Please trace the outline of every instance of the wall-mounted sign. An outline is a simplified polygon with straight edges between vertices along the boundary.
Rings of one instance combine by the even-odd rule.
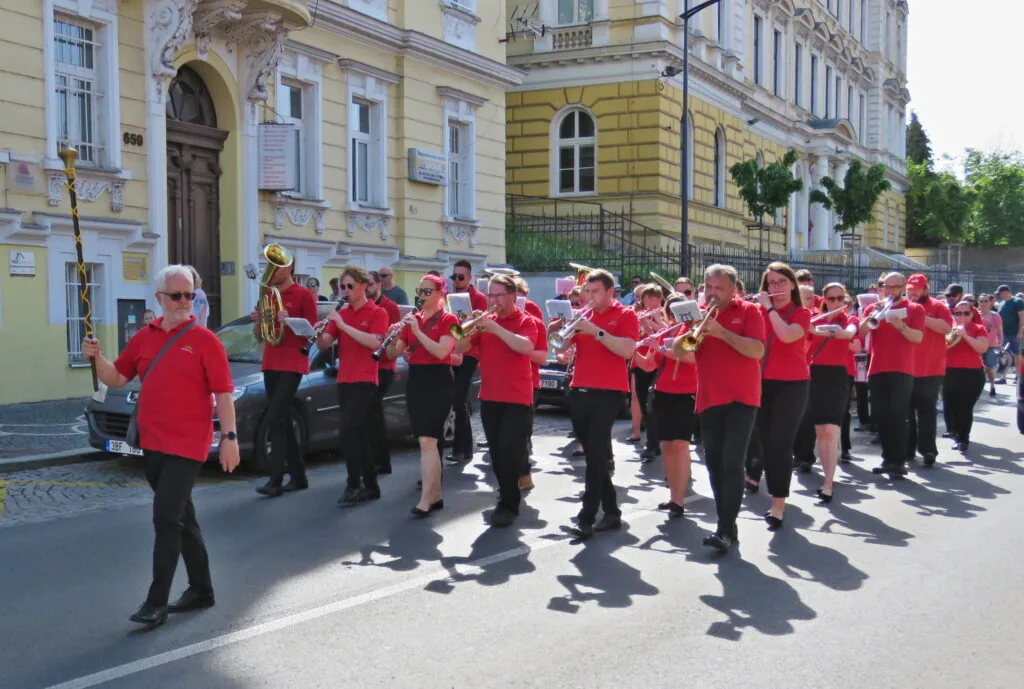
[[[144,283],[148,281],[148,255],[144,253],[124,252],[122,255],[122,261],[123,281],[130,282]]]
[[[11,249],[9,255],[9,263],[10,275],[15,276],[36,276],[36,256],[34,251],[26,251]]]
[[[409,148],[408,153],[409,177],[410,181],[434,185],[446,185],[448,162],[446,158],[442,153],[415,148]]]
[[[297,132],[293,124],[264,123],[258,126],[259,175],[258,188],[262,190],[275,191],[291,190],[296,188],[296,161],[295,157]]]
[[[8,168],[8,190],[31,194],[39,194],[44,193],[43,176],[42,168],[39,164],[22,161],[12,161]]]

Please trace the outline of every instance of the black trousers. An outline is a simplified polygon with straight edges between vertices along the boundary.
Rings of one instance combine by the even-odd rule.
[[[340,426],[340,443],[347,467],[347,487],[355,489],[362,487],[368,490],[379,490],[375,460],[375,432],[369,422],[370,411],[378,395],[376,384],[367,382],[339,383],[338,388],[341,421]]]
[[[914,377],[908,374],[896,372],[888,372],[874,374],[868,379],[872,403],[872,417],[878,431],[882,449],[883,464],[903,466],[908,456],[907,447],[907,417],[914,386]]]
[[[919,450],[922,455],[931,453],[937,455],[936,437],[937,429],[937,406],[939,391],[943,379],[940,375],[932,377],[915,377],[909,408],[907,434],[907,459],[911,459],[915,456],[915,452]]]
[[[375,465],[378,469],[391,467],[390,447],[388,442],[385,419],[383,408],[383,401],[395,377],[395,371],[388,369],[379,369],[378,374],[377,397],[370,411],[369,423],[372,427],[374,436]]]
[[[853,391],[854,379],[851,375],[849,388],[850,394],[850,399],[848,400],[840,430],[841,452],[846,453],[852,449],[851,437],[850,435],[852,418],[851,409]]]
[[[974,407],[983,392],[985,383],[984,369],[951,368],[947,369],[943,385],[943,398],[944,408],[949,410],[950,422],[948,429],[959,442],[969,442],[973,421]]]
[[[658,436],[656,415],[650,412],[649,402],[650,398],[650,389],[657,374],[657,369],[649,372],[635,367],[633,373],[638,404],[641,412],[641,419],[646,432],[646,449],[651,452],[656,452],[660,449]]]
[[[155,535],[152,568],[154,573],[146,601],[155,606],[166,606],[179,557],[184,559],[190,587],[201,593],[213,593],[207,550],[197,521],[191,493],[203,463],[189,458],[148,450],[144,452],[146,460],[146,478],[154,492],[153,519]]]
[[[853,386],[856,392],[856,398],[858,422],[861,428],[870,429],[874,426],[871,416],[870,394],[868,382],[855,382]]]
[[[813,465],[816,460],[816,432],[814,423],[808,409],[805,409],[793,445],[793,452],[797,463],[802,464]]]
[[[520,476],[525,477],[531,474],[530,458],[533,450],[532,437],[535,419],[536,406],[538,395],[538,390],[534,389],[534,402],[529,408],[530,417],[529,434],[526,444],[526,451],[523,458],[520,470]]]
[[[793,446],[807,403],[810,380],[796,381],[762,380],[762,404],[756,415],[756,425],[762,451],[761,456],[769,494],[776,498],[788,498],[793,469]]]
[[[611,430],[618,412],[624,401],[624,393],[612,390],[596,389],[572,389],[569,398],[571,415],[586,456],[584,501],[578,518],[582,523],[594,524],[599,506],[608,516],[619,516],[621,512],[617,505],[617,497],[607,463],[611,458]]]
[[[268,370],[263,372],[264,382],[268,398],[268,405],[264,419],[268,425],[271,446],[270,461],[270,481],[281,484],[286,469],[292,480],[298,483],[307,483],[303,457],[301,456],[299,444],[292,427],[290,415],[291,405],[302,378],[301,374],[293,372]]]
[[[470,418],[471,414],[471,409],[469,396],[473,377],[476,371],[478,363],[476,357],[464,356],[462,365],[454,368],[453,407],[455,414],[455,424],[452,451],[453,455],[469,458],[473,456],[473,436]]]
[[[530,405],[488,401],[481,401],[480,406],[481,421],[487,442],[493,470],[498,484],[499,494],[498,506],[507,508],[518,515],[521,498],[518,482],[522,472],[523,458],[526,454],[527,441],[530,436],[532,409]]]
[[[744,492],[744,463],[755,422],[756,408],[736,402],[704,409],[700,414],[701,429],[705,463],[707,467],[715,501],[718,518],[717,533],[737,538],[736,521],[740,510]]]

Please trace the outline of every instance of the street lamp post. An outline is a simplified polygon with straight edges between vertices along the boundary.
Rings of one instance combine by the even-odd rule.
[[[680,253],[681,275],[689,276],[690,265],[688,247],[689,243],[688,200],[689,172],[687,168],[688,152],[686,125],[693,126],[688,117],[689,87],[688,83],[689,71],[689,20],[701,11],[710,6],[718,3],[722,0],[707,0],[694,7],[689,9],[689,0],[686,0],[685,11],[679,16],[683,21],[684,34],[682,124],[681,139],[681,201],[682,205],[681,220],[681,242]]]

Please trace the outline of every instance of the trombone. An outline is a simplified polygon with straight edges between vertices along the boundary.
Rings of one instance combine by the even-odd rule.
[[[674,285],[654,271],[649,271],[650,278],[663,289],[666,298],[675,291]]]
[[[473,336],[478,330],[481,322],[486,318],[496,312],[498,306],[492,306],[478,316],[466,320],[464,323],[451,326],[450,331],[451,336],[457,340],[461,340],[467,337]]]
[[[876,330],[883,322],[888,311],[892,309],[895,301],[892,297],[889,297],[880,308],[876,310],[867,318],[865,323],[869,330]]]
[[[575,329],[581,322],[589,317],[593,309],[591,305],[587,305],[575,316],[570,320],[559,330],[549,335],[549,344],[556,349],[563,349],[576,334]]]
[[[705,329],[706,324],[711,320],[717,319],[718,313],[718,306],[717,303],[709,308],[705,316],[697,327],[679,337],[672,346],[678,347],[681,353],[694,353],[699,349],[707,333]]]

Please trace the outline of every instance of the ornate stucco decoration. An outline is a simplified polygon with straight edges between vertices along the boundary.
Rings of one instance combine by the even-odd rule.
[[[390,236],[388,224],[389,219],[387,215],[353,212],[347,213],[347,235],[352,238],[355,234],[357,229],[369,234],[379,230],[381,240],[387,240]]]
[[[80,169],[76,183],[76,189],[77,197],[80,202],[90,203],[94,202],[105,192],[109,191],[111,198],[111,212],[122,213],[124,206],[124,200],[125,180],[98,179],[84,176]],[[48,173],[48,197],[47,201],[49,206],[58,206],[62,203],[67,186],[66,174],[62,171]]]
[[[208,56],[211,41],[217,29],[224,24],[238,22],[243,19],[242,10],[247,6],[247,0],[214,0],[201,5],[196,11],[193,22],[197,53],[201,59],[206,60]]]
[[[443,223],[443,245],[448,246],[453,242],[464,242],[468,240],[468,247],[475,248],[477,241],[477,237],[478,225],[474,223],[468,223],[453,221],[447,221]]]
[[[173,77],[177,72],[174,62],[178,52],[192,32],[193,16],[199,0],[156,0],[150,15],[149,29],[150,59],[150,68],[155,81],[157,99],[162,102],[168,80]]]
[[[330,206],[329,202],[312,202],[304,200],[293,199],[286,196],[279,196],[276,202],[274,224],[276,229],[281,231],[284,227],[284,220],[286,216],[291,224],[298,227],[305,227],[312,219],[314,222],[314,229],[317,234],[323,234],[325,230],[325,212]]]

